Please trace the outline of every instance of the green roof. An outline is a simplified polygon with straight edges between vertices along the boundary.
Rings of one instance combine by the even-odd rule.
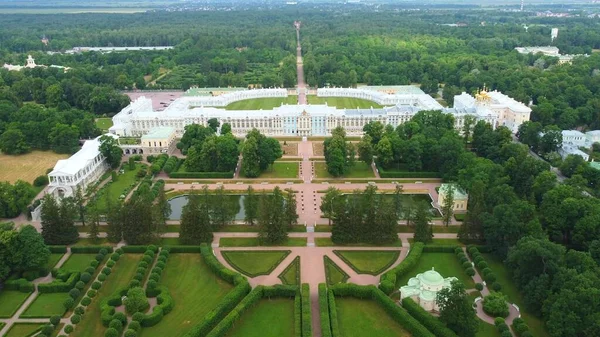
[[[432,270],[429,270],[423,273],[421,279],[422,283],[429,285],[435,285],[440,284],[444,282],[444,278],[437,272],[432,268]]]
[[[442,183],[439,189],[439,193],[445,193],[446,189],[451,185],[454,187],[454,200],[467,200],[468,198],[468,194],[461,188],[457,185],[455,184],[448,184],[444,183],[443,185]]]
[[[155,139],[163,139],[167,138],[176,131],[173,127],[157,127],[152,129],[151,129],[149,133],[145,135],[141,136],[142,140]]]

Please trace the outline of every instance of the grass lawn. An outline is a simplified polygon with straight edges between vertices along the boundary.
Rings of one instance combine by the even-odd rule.
[[[201,322],[204,316],[213,309],[233,287],[229,284],[217,277],[203,261],[200,254],[171,254],[164,270],[160,283],[168,288],[175,304],[174,310],[167,315],[156,325],[150,328],[142,329],[138,337],[176,337],[185,335],[192,327]]]
[[[4,337],[19,337],[28,336],[39,329],[45,325],[46,324],[32,323],[16,323],[12,325],[12,326]]]
[[[465,244],[461,243],[458,239],[436,239],[434,238],[432,242],[428,244],[439,245],[449,245],[458,246],[462,246]],[[414,240],[413,238],[408,238],[409,243],[411,244],[415,241]]]
[[[337,297],[336,304],[340,334],[345,337],[369,337],[373,336],[382,337],[395,337],[412,336],[406,331],[383,310],[376,302],[369,300],[363,300],[352,298],[343,298]]]
[[[298,255],[278,277],[282,282],[282,284],[289,285],[301,285],[300,274],[300,258]]]
[[[327,103],[328,106],[333,106],[339,109],[355,109],[358,107],[362,109],[375,108],[381,108],[382,106],[373,101],[362,99],[353,98],[347,97],[319,97],[315,95],[310,95],[306,97],[309,104],[323,104]]]
[[[109,243],[107,238],[98,238],[95,242],[91,239],[87,238],[81,238],[72,246],[86,246],[107,245],[111,245],[113,244]],[[86,228],[87,226],[89,230],[89,228],[87,225]],[[103,226],[106,227],[108,226]]]
[[[64,300],[68,297],[68,293],[40,293],[37,297],[31,304],[23,313],[20,318],[33,318],[50,317],[54,315],[62,316],[65,312],[63,305]]]
[[[360,274],[366,274],[377,275],[381,273],[391,266],[399,257],[400,251],[349,251],[337,250],[333,252],[350,266],[355,271]]]
[[[357,244],[347,244],[343,245],[339,244],[334,244],[331,240],[331,238],[314,238],[316,246],[321,247],[335,247],[339,246],[356,247],[378,247],[375,245],[363,243]],[[395,242],[388,244],[379,245],[379,247],[401,247],[403,243],[399,240],[395,241]]]
[[[2,290],[0,293],[0,318],[9,318],[18,310],[25,300],[29,297],[30,293],[24,293],[19,291],[11,290]]]
[[[272,110],[273,108],[281,106],[283,104],[288,104],[293,105],[297,104],[298,99],[296,95],[292,95],[285,97],[278,97],[260,98],[243,100],[231,103],[224,108],[227,110]]]
[[[262,299],[242,315],[231,330],[225,335],[228,337],[294,337],[294,301],[289,299],[278,298],[276,299]]]
[[[434,225],[433,227],[432,225],[433,233],[458,233],[460,229],[460,226],[442,226]],[[414,231],[414,227],[410,227],[405,225],[399,225],[398,228],[398,232],[401,233],[413,233]]]
[[[338,283],[344,283],[348,280],[349,276],[338,266],[326,256],[324,256],[324,264],[327,283],[330,285],[334,285]]]
[[[498,330],[494,325],[486,323],[480,320],[479,321],[479,328],[476,337],[500,337],[500,334]]]
[[[96,197],[97,195],[97,204],[102,210],[105,206],[105,199],[104,194],[108,193],[110,198],[115,202],[119,200],[121,195],[124,195],[131,185],[137,182],[136,177],[137,172],[141,169],[142,164],[136,163],[136,168],[133,170],[129,170],[128,165],[125,165],[123,174],[118,174],[116,181],[111,181],[104,186],[101,190],[97,192]]]
[[[58,262],[63,256],[65,254],[59,253],[53,253],[49,255],[51,256],[50,257],[48,261],[47,266],[50,269],[52,269]]]
[[[27,182],[32,183],[36,177],[46,174],[47,169],[53,168],[59,159],[65,159],[70,156],[67,154],[57,154],[51,151],[33,151],[27,154],[17,156],[0,153],[0,181],[6,181],[13,183],[19,179]]]
[[[221,247],[251,247],[260,246],[258,238],[227,238],[223,237],[225,238],[220,238],[219,245]],[[292,246],[296,247],[300,246],[301,247],[306,246],[307,242],[307,238],[288,238],[286,242],[273,246]]]
[[[363,162],[356,161],[354,166],[344,175],[337,179],[350,178],[368,178],[375,177],[372,168],[370,166]],[[324,179],[335,178],[327,172],[327,166],[325,162],[314,162],[315,178]]]
[[[417,265],[413,269],[397,280],[396,286],[398,287],[406,285],[409,279],[416,276],[418,274],[432,269],[432,267],[444,277],[455,277],[465,284],[466,289],[470,289],[475,287],[475,284],[471,277],[466,274],[455,254],[451,253],[435,253],[423,252]]]
[[[83,271],[89,266],[91,261],[94,260],[97,254],[82,254],[78,253],[76,254],[72,254],[64,263],[61,268],[64,269],[74,271]]]
[[[261,174],[257,179],[266,179],[297,178],[299,171],[299,162],[275,162]],[[246,178],[244,174],[240,171],[240,177]]]
[[[106,130],[113,126],[112,118],[97,118],[95,121],[96,126],[101,130],[105,131]]]
[[[529,327],[531,333],[535,336],[549,336],[542,320],[528,312],[524,304],[522,295],[516,287],[505,266],[501,261],[490,254],[482,254],[491,269],[497,277],[497,281],[503,286],[501,292],[508,296],[509,301],[518,305],[521,311],[522,318]]]
[[[136,266],[141,258],[142,254],[124,254],[115,265],[112,269],[111,275],[107,277],[106,281],[102,285],[97,294],[92,300],[91,304],[87,307],[85,315],[83,315],[80,323],[76,325],[74,332],[69,335],[72,337],[103,336],[106,329],[102,324],[100,317],[101,316],[100,303],[103,298],[112,294],[117,290],[127,285],[136,272]]]
[[[222,254],[225,259],[233,268],[246,275],[252,277],[269,274],[280,264],[283,259],[289,255],[290,251],[222,251]]]

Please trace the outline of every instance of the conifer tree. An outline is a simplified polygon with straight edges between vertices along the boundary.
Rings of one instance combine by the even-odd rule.
[[[414,237],[414,242],[422,242],[426,244],[432,241],[433,237],[433,232],[430,223],[431,218],[428,212],[427,208],[427,204],[423,203],[419,203],[416,208],[414,223],[415,228]]]
[[[53,245],[65,245],[77,242],[79,235],[73,220],[75,215],[74,206],[69,198],[64,198],[59,201],[54,198],[51,194],[46,194],[43,199],[42,212],[41,211],[42,235],[46,244]]]
[[[297,213],[297,209],[296,194],[292,189],[289,188],[285,190],[285,202],[284,209],[285,207],[284,218],[284,222],[288,228],[292,229],[292,226],[297,225],[299,217]]]
[[[123,204],[120,200],[116,203],[113,202],[108,193],[105,196],[105,207],[106,211],[105,215],[107,224],[107,240],[112,243],[119,243],[122,239],[123,235],[122,222],[122,214]]]
[[[259,241],[263,244],[268,244],[268,245],[284,243],[288,236],[287,228],[284,222],[284,215],[285,211],[284,202],[284,198],[279,187],[275,187],[272,195],[263,195],[260,202],[258,222],[259,226]]]
[[[214,230],[216,230],[232,223],[235,217],[234,209],[231,203],[231,199],[225,193],[224,187],[220,186],[215,190],[214,195],[207,198],[210,202],[211,221],[214,225]],[[208,193],[208,188],[206,185],[206,193]]]
[[[448,184],[445,192],[444,190],[445,196],[442,208],[443,221],[446,227],[450,224],[453,215],[454,201],[454,195],[455,189],[454,185],[450,184],[449,185]]]
[[[334,209],[338,210],[337,204],[344,203],[343,197],[340,191],[334,187],[329,187],[326,192],[322,197],[321,206],[320,204],[320,209],[323,215],[328,218],[329,225],[332,226],[332,219],[335,218],[335,214]]]
[[[100,217],[97,209],[95,205],[91,205],[87,207],[89,208],[87,212],[88,218],[89,230],[88,237],[92,242],[96,243],[98,242],[99,234]]]
[[[247,194],[244,199],[245,222],[249,225],[255,225],[257,218],[258,214],[259,198],[252,187],[253,186],[249,186],[247,190]]]
[[[155,212],[153,212],[153,204],[148,202],[148,198],[142,195],[132,195],[130,199],[124,204],[121,218],[122,220],[123,239],[129,244],[139,245],[142,244],[149,244],[157,240]]]
[[[394,207],[394,213],[396,217],[396,220],[400,219],[403,213],[403,205],[402,201],[403,195],[403,186],[401,185],[396,185],[394,193],[393,205]]]
[[[85,226],[85,220],[86,212],[85,201],[81,188],[78,186],[75,194],[73,198],[73,201],[77,210],[79,221],[81,221],[82,225]]]
[[[472,185],[469,194],[467,213],[459,231],[458,236],[461,242],[466,242],[481,241],[483,238],[483,215],[485,212],[485,203],[484,196],[485,186],[483,182],[477,179]]]
[[[180,234],[180,242],[183,244],[192,244],[196,245],[202,243],[210,243],[213,238],[212,228],[208,214],[208,212],[201,210],[201,202],[200,197],[196,191],[193,190],[188,196],[188,203],[183,207],[181,219]]]
[[[158,193],[157,200],[155,207],[156,212],[155,216],[157,227],[157,232],[160,233],[165,231],[166,227],[166,222],[169,218],[172,212],[171,207],[167,199],[166,200],[166,195],[164,190],[164,186],[159,189]]]

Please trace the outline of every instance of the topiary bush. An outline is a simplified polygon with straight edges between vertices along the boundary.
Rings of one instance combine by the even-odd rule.
[[[74,300],[78,298],[80,294],[81,293],[79,289],[75,288],[74,288],[69,291],[69,296]]]
[[[135,279],[133,280],[131,280],[129,284],[129,288],[141,287],[141,284],[139,280]]]
[[[100,289],[100,288],[102,284],[101,282],[96,281],[92,283],[91,287],[93,290],[97,290]]]
[[[140,287],[135,287],[127,290],[127,298],[124,302],[127,313],[131,315],[138,312],[144,312],[149,306],[148,300],[145,293],[144,289]]]
[[[42,334],[49,336],[53,333],[54,329],[54,326],[50,324],[46,325],[44,325],[41,330]]]
[[[140,322],[144,319],[145,315],[144,314],[140,312],[137,312],[132,315],[132,321],[139,322]]]
[[[103,261],[104,257],[105,256],[99,253],[95,256],[95,260],[99,262]]]
[[[502,293],[496,292],[486,296],[483,300],[483,309],[485,313],[493,317],[501,317],[503,318],[509,316],[509,309],[505,297]]]
[[[75,314],[71,316],[70,321],[73,324],[78,324],[81,320],[81,316],[76,314]]]
[[[88,297],[93,298],[97,295],[97,291],[93,289],[90,289],[86,294]]]
[[[137,336],[137,332],[136,331],[132,329],[129,329],[125,331],[124,336],[125,337],[135,337]]]
[[[115,265],[115,261],[111,260],[109,260],[106,264],[107,267],[111,268]]]
[[[144,274],[136,273],[138,274],[134,275],[133,279],[141,282],[144,278]]]
[[[496,280],[496,275],[494,273],[490,273],[488,274],[484,277],[484,278],[487,284],[488,283],[494,283]]]
[[[469,268],[465,270],[466,274],[471,277],[475,275],[475,270],[473,268]]]
[[[88,283],[91,279],[91,274],[86,271],[87,272],[82,273],[80,277],[80,281],[86,283]]]
[[[105,331],[104,337],[119,337],[119,331],[113,328],[110,328]]]
[[[123,324],[120,320],[116,319],[113,319],[109,324],[109,328],[112,328],[120,332],[121,332],[123,328]]]
[[[501,337],[512,337],[512,333],[511,332],[507,330],[508,331],[504,331],[501,333]]]
[[[91,302],[91,298],[86,296],[87,297],[84,297],[81,301],[81,303],[82,305],[87,307]]]
[[[492,273],[492,272],[490,268],[486,268],[482,270],[482,276],[485,278],[488,274]]]
[[[85,283],[82,281],[78,281],[75,286],[75,288],[81,290],[85,287]]]
[[[118,261],[120,258],[120,254],[116,252],[112,254],[111,255],[110,259],[113,261]]]
[[[106,267],[102,269],[102,274],[106,275],[106,276],[110,275],[111,271],[112,270],[108,267]]]
[[[482,283],[476,283],[475,286],[476,290],[481,291],[482,291],[484,287]]]
[[[74,305],[75,303],[73,298],[72,297],[68,297],[63,303],[63,307],[67,310],[71,309]]]
[[[71,334],[69,333],[73,332],[74,329],[72,325],[67,325],[64,327],[64,331],[68,334]]]
[[[488,268],[488,264],[484,261],[482,261],[477,264],[477,268],[480,270],[482,270],[486,268]]]
[[[156,267],[163,269],[164,269],[165,265],[166,266],[165,262],[159,261],[158,261],[155,266]]]
[[[106,280],[106,276],[105,274],[101,274],[99,275],[98,276],[98,280],[102,282]]]
[[[80,306],[79,306],[74,309],[74,313],[78,315],[83,315],[85,311],[84,307]]]
[[[128,329],[136,331],[136,332],[140,330],[141,328],[141,326],[139,322],[137,321],[133,321],[129,323],[128,328]]]
[[[472,268],[472,264],[470,262],[466,261],[467,262],[462,263],[462,267],[465,269]]]
[[[99,264],[100,263],[96,260],[92,260],[90,263],[90,266],[94,268],[94,270],[96,269]]]
[[[113,315],[112,319],[115,320],[115,319],[121,321],[122,324],[124,327],[127,322],[127,317],[125,313],[121,312],[117,312]]]
[[[90,267],[92,266],[88,267],[85,270],[85,272],[91,275],[95,272],[95,267]]]
[[[144,255],[142,259],[142,261],[147,263],[148,264],[152,263],[153,259],[153,258],[147,255]]]
[[[497,282],[494,282],[492,285],[492,289],[495,291],[500,291],[502,288],[501,284]]]

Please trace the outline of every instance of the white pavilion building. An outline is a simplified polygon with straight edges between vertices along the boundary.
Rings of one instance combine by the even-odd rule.
[[[407,285],[400,288],[401,300],[408,297],[412,299],[422,307],[425,311],[439,311],[439,307],[436,301],[437,293],[443,289],[451,287],[451,282],[458,279],[455,277],[451,277],[445,278],[433,269],[417,275],[409,280]]]

